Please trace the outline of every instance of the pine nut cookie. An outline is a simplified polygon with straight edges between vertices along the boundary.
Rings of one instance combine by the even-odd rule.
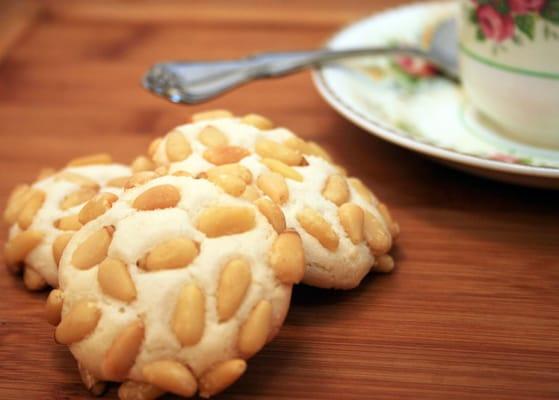
[[[25,286],[31,290],[40,290],[48,285],[58,287],[58,270],[57,265],[63,249],[74,232],[81,227],[88,217],[79,211],[87,201],[97,202],[101,206],[110,206],[121,190],[122,178],[131,175],[131,169],[121,164],[113,164],[108,155],[101,154],[77,159],[70,162],[67,167],[57,172],[49,171],[40,175],[38,180],[31,185],[23,184],[17,186],[12,192],[4,212],[4,219],[10,225],[9,238],[4,250],[7,267],[14,272],[19,272],[23,267],[23,278]],[[89,208],[89,212],[95,211]]]
[[[190,398],[198,391],[203,398],[218,393],[237,380],[246,368],[246,360],[259,351],[278,331],[288,310],[292,286],[302,278],[305,264],[301,240],[295,231],[284,230],[278,233],[265,214],[249,201],[226,194],[218,186],[206,179],[170,175],[155,178],[126,190],[108,210],[82,227],[69,242],[60,262],[60,288],[50,292],[46,309],[48,321],[57,326],[54,336],[57,342],[68,345],[79,364],[84,382],[93,392],[101,392],[103,381],[123,382],[119,390],[120,399],[152,399],[166,392]]]
[[[343,168],[335,165],[326,151],[317,144],[303,140],[285,128],[276,128],[268,118],[253,114],[238,118],[223,110],[193,115],[193,123],[177,127],[163,137],[155,140],[148,149],[148,155],[159,165],[169,169],[170,173],[188,173],[194,176],[205,176],[231,195],[250,199],[260,208],[271,214],[279,206],[286,219],[275,223],[281,230],[286,226],[298,232],[303,241],[307,265],[303,282],[317,287],[347,289],[355,287],[371,269],[382,272],[390,272],[395,264],[389,253],[400,227],[392,219],[387,209],[359,179],[347,177]]]

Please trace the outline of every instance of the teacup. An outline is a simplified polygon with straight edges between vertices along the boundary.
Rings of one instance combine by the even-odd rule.
[[[496,124],[502,133],[515,139],[538,146],[559,148],[559,0],[460,0],[460,57],[462,82],[468,99],[480,113]]]

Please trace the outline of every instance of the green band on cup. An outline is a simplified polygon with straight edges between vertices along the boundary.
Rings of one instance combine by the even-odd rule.
[[[535,77],[545,79],[559,80],[559,74],[555,73],[543,72],[530,70],[509,66],[502,64],[497,63],[481,56],[473,52],[460,43],[460,47],[461,51],[470,57],[482,63],[498,69],[513,73]]]

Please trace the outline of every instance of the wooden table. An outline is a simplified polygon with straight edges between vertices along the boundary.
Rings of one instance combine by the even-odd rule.
[[[352,173],[364,179],[391,207],[403,230],[396,253],[397,269],[392,275],[367,277],[357,290],[342,292],[319,290],[303,286],[295,288],[291,311],[278,338],[250,362],[247,374],[221,399],[559,399],[559,193],[516,187],[479,179],[447,168],[375,138],[345,121],[327,106],[316,93],[307,73],[253,84],[203,106],[186,108],[165,102],[143,91],[138,78],[154,61],[184,57],[196,58],[233,57],[268,49],[308,48],[320,45],[335,30],[355,18],[399,3],[387,0],[311,1],[135,1],[22,2],[0,1],[0,172],[0,204],[4,205],[10,188],[19,182],[32,180],[42,166],[61,166],[69,157],[107,150],[126,163],[145,149],[150,139],[185,121],[190,113],[203,108],[225,107],[239,113],[258,112],[325,146]],[[66,399],[87,397],[68,349],[53,343],[52,330],[41,317],[46,293],[26,293],[21,282],[0,267],[0,399]],[[107,397],[117,396],[113,387]]]

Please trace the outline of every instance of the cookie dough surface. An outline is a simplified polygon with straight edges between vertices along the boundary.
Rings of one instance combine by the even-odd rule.
[[[261,197],[268,197],[280,206],[285,215],[287,227],[296,230],[303,240],[307,266],[303,282],[317,287],[348,289],[355,287],[372,268],[386,272],[392,269],[394,260],[387,254],[399,230],[398,225],[391,219],[387,209],[358,179],[346,177],[343,169],[332,163],[328,154],[315,143],[304,141],[285,128],[274,128],[272,123],[263,117],[252,115],[237,119],[222,112],[215,115],[207,115],[202,118],[193,118],[196,122],[176,127],[164,137],[155,141],[149,151],[156,164],[169,167],[169,173],[186,171],[194,176],[209,175],[214,168],[226,164],[238,164],[249,170],[251,178],[245,182],[247,186],[242,196],[254,200]],[[347,229],[362,232],[351,240]],[[351,222],[344,227],[341,219],[348,220],[347,214]],[[348,203],[355,206],[347,206],[341,212],[341,206]]]
[[[244,360],[250,357],[275,335],[282,324],[289,306],[292,284],[302,278],[304,267],[302,248],[297,234],[289,231],[278,233],[256,206],[246,200],[228,195],[208,180],[177,176],[162,176],[125,191],[109,210],[80,229],[68,244],[60,263],[60,296],[63,300],[62,320],[58,325],[55,336],[58,341],[67,344],[81,367],[98,380],[126,381],[120,392],[121,398],[132,398],[130,393],[146,387],[190,397],[197,389],[205,396],[214,394],[230,384],[244,371]],[[292,252],[299,248],[299,258],[278,259],[274,254],[285,254],[282,242],[287,238]]]
[[[132,175],[128,166],[112,163],[67,167],[47,177],[40,179],[31,185],[20,185],[14,192],[9,201],[4,215],[7,222],[11,224],[6,251],[6,257],[10,268],[15,271],[23,266],[24,282],[29,289],[41,289],[47,285],[58,287],[58,268],[53,253],[53,242],[62,235],[70,235],[81,226],[77,215],[86,202],[101,192],[118,194],[122,191],[118,184],[119,178]],[[13,249],[13,243],[16,247],[23,241],[36,239],[23,252]]]

